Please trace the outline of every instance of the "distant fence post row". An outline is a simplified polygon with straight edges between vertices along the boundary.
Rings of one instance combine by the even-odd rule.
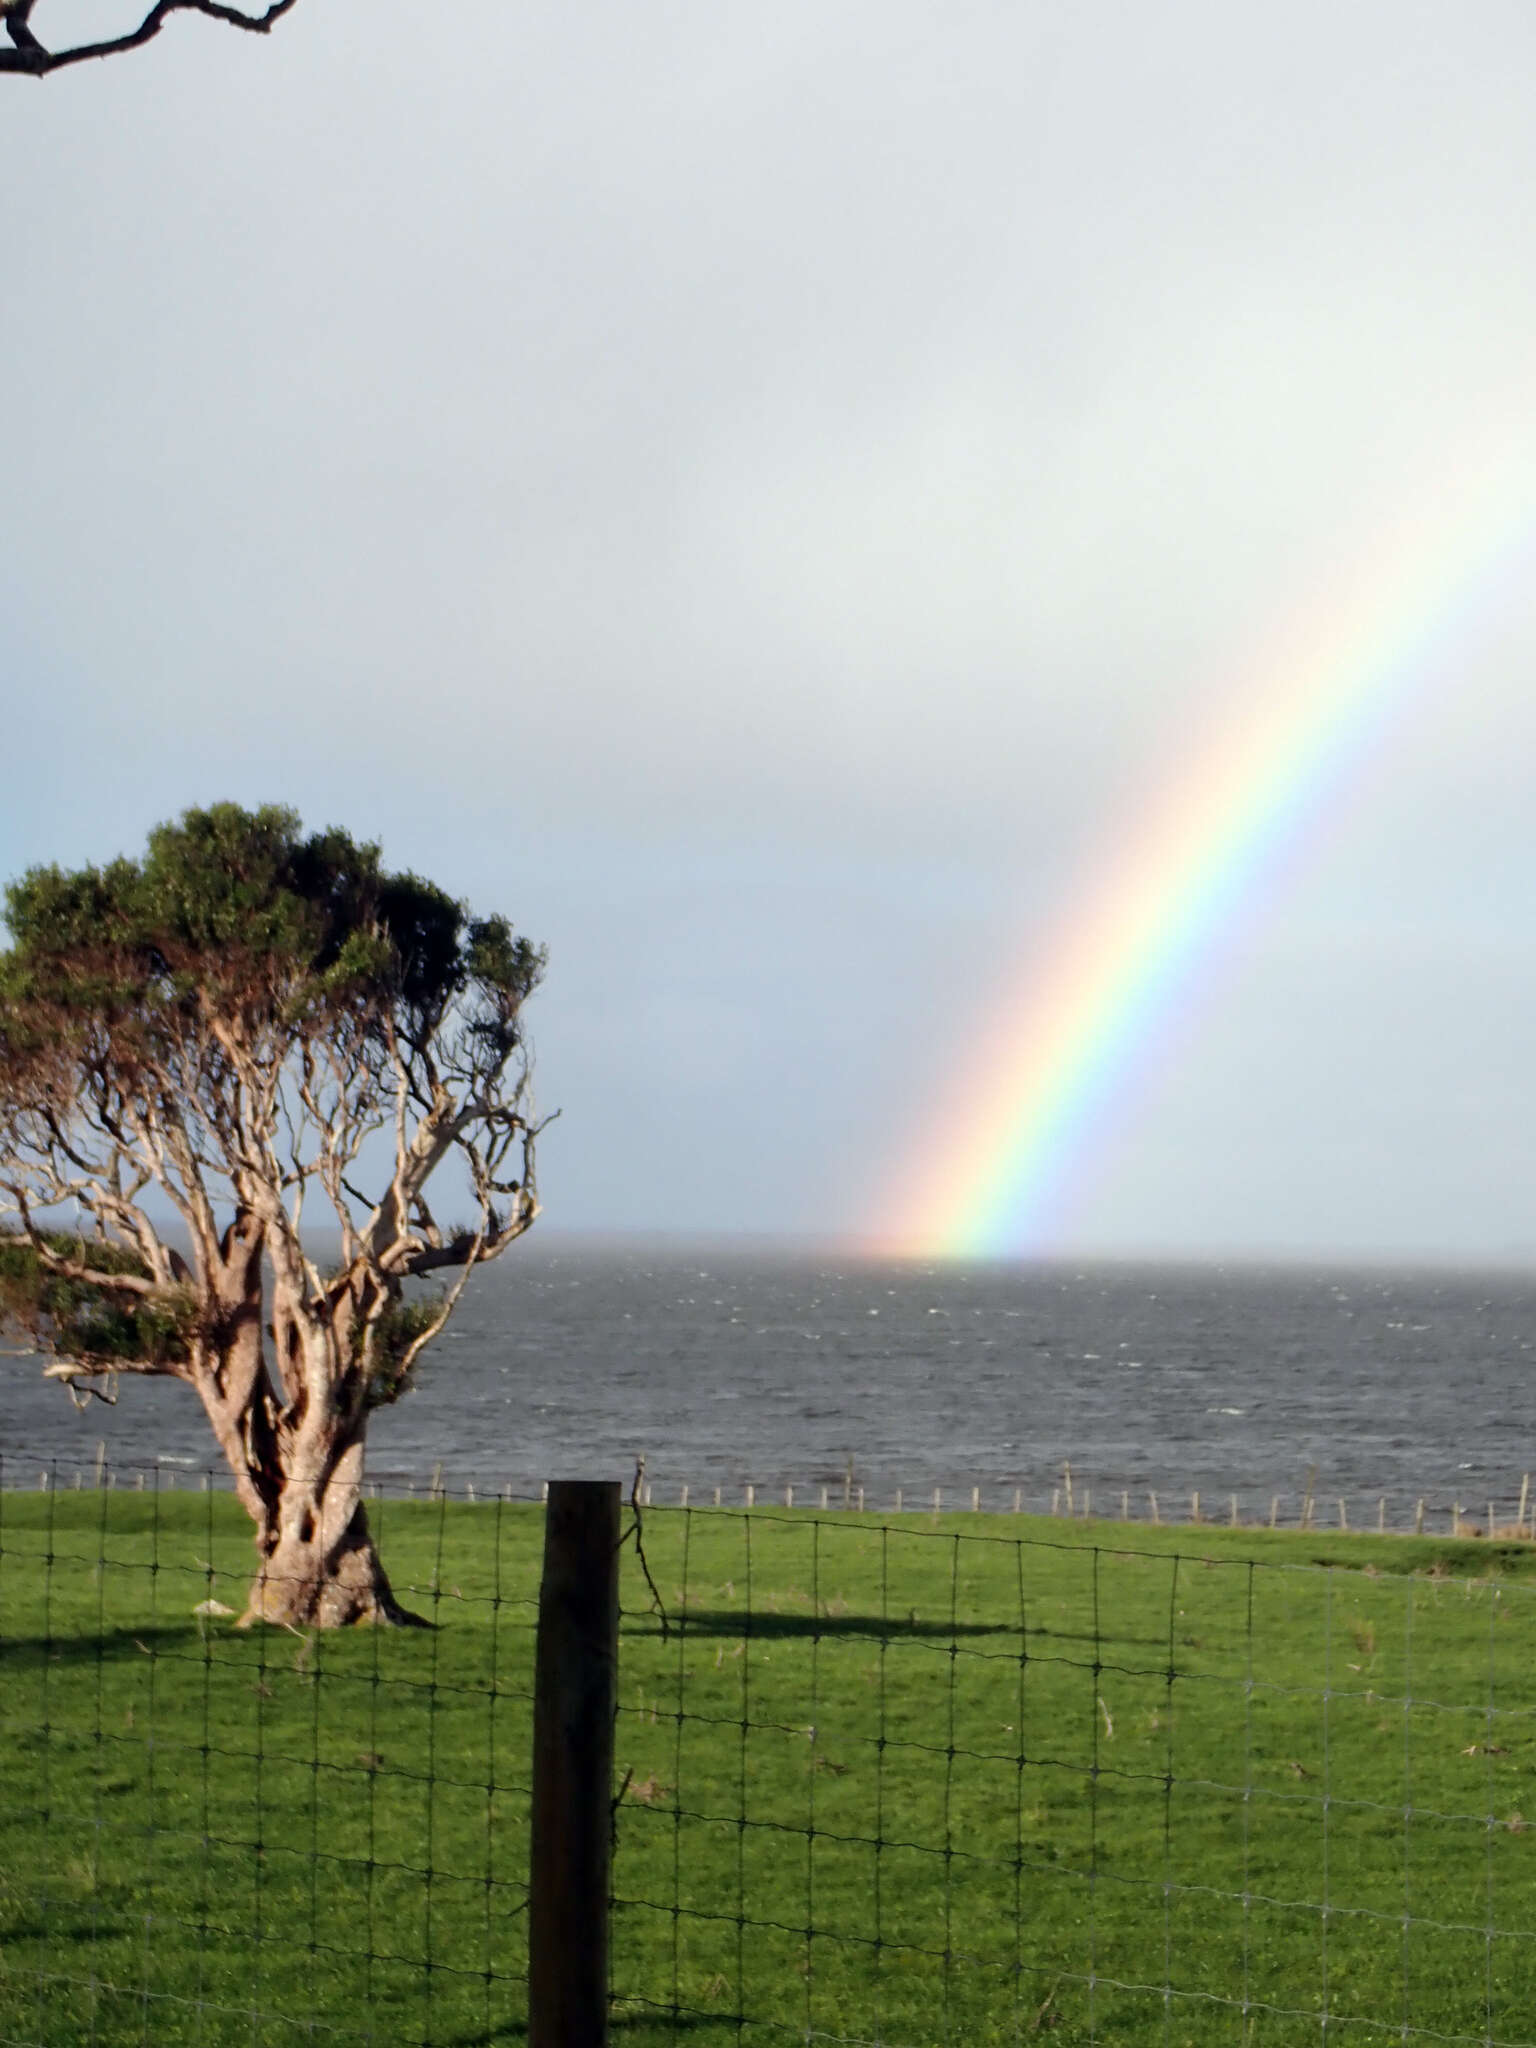
[[[1505,1512],[1496,1498],[1474,1502],[1416,1497],[1401,1516],[1390,1508],[1385,1494],[1359,1504],[1352,1520],[1348,1497],[1319,1494],[1311,1483],[1297,1497],[1274,1493],[1257,1514],[1242,1511],[1238,1495],[1162,1490],[1100,1489],[1096,1502],[1091,1486],[1074,1481],[1070,1462],[1063,1467],[1062,1480],[1037,1507],[1026,1501],[1024,1486],[1000,1487],[989,1493],[980,1485],[878,1495],[852,1478],[852,1467],[840,1483],[766,1485],[744,1480],[737,1488],[678,1486],[672,1497],[660,1497],[649,1480],[639,1485],[638,1505],[725,1508],[778,1507],[919,1515],[962,1512],[1043,1513],[1049,1517],[1166,1526],[1263,1527],[1370,1534],[1446,1535],[1463,1540],[1536,1541],[1536,1501],[1529,1472],[1522,1474],[1517,1505]],[[453,1485],[439,1462],[420,1494],[427,1501],[510,1502],[516,1497],[513,1486]],[[89,1470],[74,1466],[70,1486],[115,1489],[117,1476],[100,1445]],[[186,1476],[202,1492],[226,1477],[206,1470]],[[174,1466],[158,1469],[155,1484],[173,1492],[178,1484]],[[55,1469],[40,1468],[37,1485],[44,1490],[61,1484]],[[133,1489],[146,1490],[145,1468],[134,1469]],[[406,1479],[402,1497],[416,1498],[418,1481]],[[382,1498],[381,1484],[371,1481],[364,1488],[369,1498]],[[548,1503],[551,1482],[541,1484],[541,1499]]]

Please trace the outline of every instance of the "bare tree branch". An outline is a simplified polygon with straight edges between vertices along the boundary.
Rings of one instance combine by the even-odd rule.
[[[155,39],[171,14],[184,11],[199,14],[245,32],[265,34],[297,4],[297,0],[273,0],[260,15],[250,15],[216,0],[157,0],[135,29],[116,37],[59,51],[48,49],[30,27],[36,0],[11,0],[0,8],[12,49],[0,49],[0,71],[40,77],[67,66],[131,51]]]
[[[95,1361],[61,1358],[52,1361],[43,1367],[43,1377],[76,1385],[102,1378],[113,1380],[120,1374],[129,1373],[144,1376],[183,1377],[176,1365],[164,1362],[119,1360]],[[113,1397],[109,1395],[98,1396],[111,1402]]]

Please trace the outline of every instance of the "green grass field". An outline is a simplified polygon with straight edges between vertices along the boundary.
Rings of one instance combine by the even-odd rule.
[[[828,2037],[893,2044],[1016,2042],[1357,2044],[1418,2035],[1499,2043],[1536,2041],[1536,1575],[1529,1547],[971,1516],[891,1518],[710,1510],[648,1514],[645,1551],[672,1623],[664,1635],[630,1545],[624,1552],[613,1971],[618,2039],[718,2044]],[[383,1502],[373,1510],[397,1591],[439,1623],[433,1631],[245,1635],[193,1610],[210,1596],[239,1607],[251,1554],[243,1516],[220,1494],[11,1493],[0,1496],[0,2041],[7,2043],[487,2043],[521,2037],[525,2010],[529,1696],[542,1517],[536,1508]]]

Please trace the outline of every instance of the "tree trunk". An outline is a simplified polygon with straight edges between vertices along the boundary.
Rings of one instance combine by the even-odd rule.
[[[258,1516],[257,1545],[262,1558],[240,1626],[262,1621],[297,1628],[334,1628],[353,1624],[426,1625],[397,1604],[371,1534],[361,1494],[363,1444],[359,1433],[335,1455],[318,1459],[311,1455],[275,1475],[275,1506]],[[306,1453],[314,1452],[312,1430],[306,1432]]]
[[[231,1230],[217,1266],[210,1258],[217,1342],[195,1350],[188,1372],[236,1481],[237,1494],[255,1524],[259,1565],[240,1626],[263,1621],[296,1628],[421,1624],[396,1603],[370,1531],[362,1494],[367,1408],[353,1351],[357,1303],[346,1293],[328,1303],[325,1316],[311,1314],[303,1293],[304,1270],[297,1258],[267,1244],[254,1224],[241,1234]],[[282,1380],[279,1391],[267,1359],[263,1315],[263,1245],[273,1253],[273,1301],[268,1330]]]
[[[297,1529],[277,1532],[277,1539],[254,1579],[241,1627],[261,1621],[292,1627],[332,1628],[363,1623],[382,1625],[426,1625],[397,1604],[372,1538],[363,1505],[359,1501],[339,1541],[329,1545],[305,1529],[319,1518],[304,1515]],[[294,1488],[285,1489],[285,1509]]]

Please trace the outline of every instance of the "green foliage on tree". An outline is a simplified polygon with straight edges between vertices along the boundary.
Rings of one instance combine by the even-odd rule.
[[[0,1320],[10,1320],[45,1338],[50,1347],[94,1366],[153,1366],[186,1359],[194,1306],[191,1294],[184,1287],[128,1299],[89,1279],[63,1276],[46,1263],[31,1239],[13,1228],[0,1233]],[[42,1243],[55,1257],[92,1272],[146,1277],[143,1262],[133,1253],[96,1239],[74,1238],[63,1232],[44,1232]]]

